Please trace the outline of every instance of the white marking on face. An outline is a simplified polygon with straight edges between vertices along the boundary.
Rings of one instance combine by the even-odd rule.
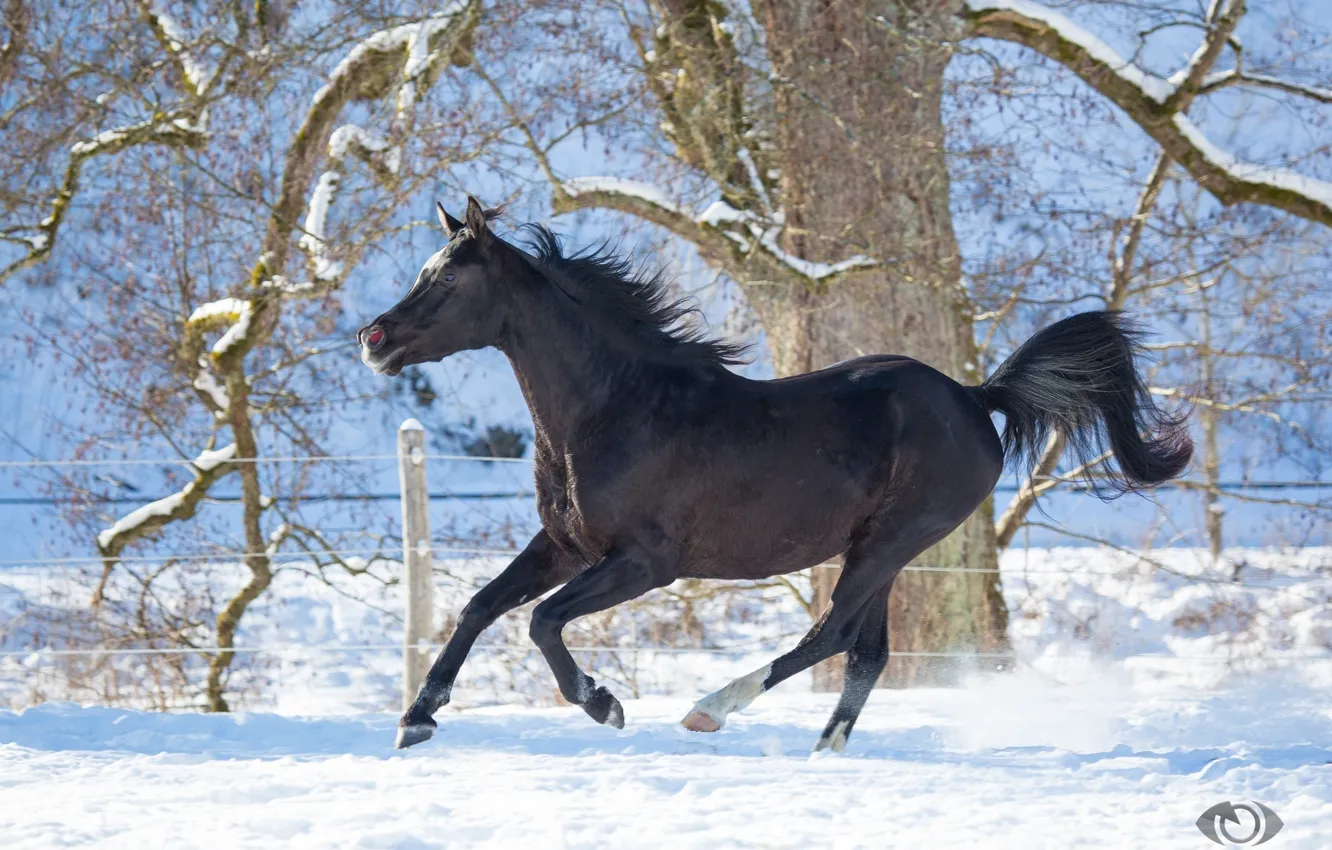
[[[447,246],[431,256],[424,265],[421,272],[422,275],[431,275],[443,268],[447,261],[448,246]]]
[[[694,709],[713,718],[719,726],[723,725],[728,714],[745,708],[765,690],[763,684],[771,673],[771,664],[733,681],[721,689],[703,698],[695,704]]]

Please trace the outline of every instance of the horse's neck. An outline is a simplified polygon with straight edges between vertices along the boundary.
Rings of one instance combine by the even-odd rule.
[[[536,427],[544,434],[556,452],[568,448],[586,423],[602,415],[612,404],[625,401],[624,396],[629,386],[650,380],[651,366],[626,353],[592,329],[575,312],[575,306],[550,299],[545,303],[520,312],[514,327],[502,346],[512,365]]]
[[[595,417],[609,405],[611,384],[607,377],[587,368],[581,358],[551,352],[549,358],[536,354],[529,357],[510,353],[509,357],[534,423],[557,448],[569,443],[585,422]]]

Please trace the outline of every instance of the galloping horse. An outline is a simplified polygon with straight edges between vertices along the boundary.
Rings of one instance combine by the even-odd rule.
[[[560,587],[533,610],[530,631],[568,700],[599,722],[622,728],[625,714],[617,698],[578,667],[562,640],[562,629],[572,620],[622,603],[681,578],[760,579],[803,569],[843,554],[844,566],[825,612],[794,649],[699,701],[682,721],[692,731],[711,732],[776,684],[840,652],[848,652],[844,692],[817,746],[841,750],[888,656],[888,592],[903,566],[960,525],[990,494],[1008,460],[1027,458],[1055,430],[1087,457],[1107,445],[1117,462],[1121,489],[1152,485],[1180,475],[1193,451],[1183,421],[1156,408],[1134,366],[1137,332],[1115,313],[1086,312],[1060,321],[1030,338],[979,387],[967,387],[911,357],[864,356],[811,373],[770,381],[745,379],[724,367],[739,361],[742,349],[680,325],[690,310],[668,297],[661,276],[635,273],[628,261],[605,250],[567,256],[549,230],[534,226],[531,255],[492,234],[488,212],[470,197],[463,222],[438,209],[449,243],[427,261],[405,298],[358,332],[363,361],[376,372],[395,376],[407,366],[493,345],[509,358],[533,418],[536,499],[542,528],[505,570],[472,598],[398,728],[397,748],[430,739],[461,665],[479,634],[505,612]],[[996,410],[1006,418],[1002,439],[990,418]]]

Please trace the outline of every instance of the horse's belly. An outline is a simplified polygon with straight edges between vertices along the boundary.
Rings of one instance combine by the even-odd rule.
[[[690,551],[686,559],[685,574],[695,578],[719,575],[735,578],[760,578],[793,572],[824,562],[839,555],[849,547],[854,531],[874,509],[875,500],[847,487],[802,489],[795,487],[781,493],[701,514],[689,535]]]

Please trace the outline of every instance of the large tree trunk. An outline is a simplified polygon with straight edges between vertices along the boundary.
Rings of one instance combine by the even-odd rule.
[[[891,262],[883,273],[840,281],[822,289],[751,284],[746,289],[767,333],[776,370],[780,376],[808,371],[857,355],[888,352],[911,355],[967,384],[979,383],[971,304],[961,284],[959,254],[952,226],[941,108],[943,74],[951,54],[943,44],[953,32],[953,3],[920,4],[925,11],[906,12],[894,3],[761,0],[753,5],[764,26],[777,87],[775,116],[782,194],[787,215],[787,250],[813,261],[836,261],[859,253]],[[1006,644],[1007,615],[996,574],[906,572],[897,579],[890,602],[891,647],[896,653],[995,649]],[[989,500],[957,532],[916,560],[918,565],[992,569],[996,566],[992,505]],[[950,680],[958,666],[936,659],[898,655],[885,675],[892,684],[933,683]],[[840,658],[816,672],[816,685],[840,687]],[[818,570],[815,600],[826,601],[836,570]]]

